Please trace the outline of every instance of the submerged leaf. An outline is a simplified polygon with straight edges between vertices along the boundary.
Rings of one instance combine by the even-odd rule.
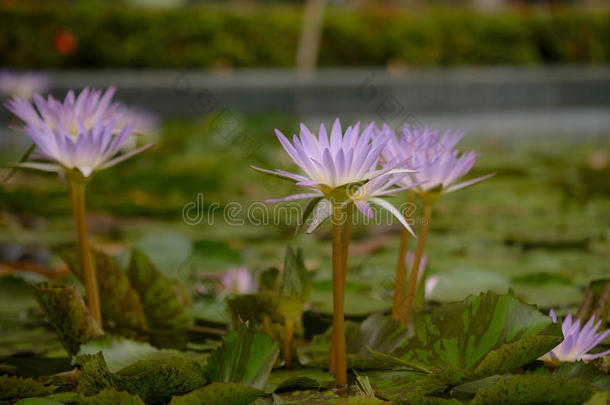
[[[49,322],[57,334],[67,352],[72,355],[76,354],[82,344],[97,338],[103,335],[103,331],[90,314],[82,298],[74,286],[67,287],[63,286],[52,285],[48,283],[40,283],[32,287],[35,295]]]
[[[153,345],[160,347],[185,348],[187,339],[187,331],[190,321],[185,309],[172,285],[171,281],[161,274],[146,256],[137,250],[133,250],[128,276],[133,286],[140,296],[148,325],[153,332],[150,339]]]
[[[596,388],[580,379],[565,379],[539,375],[519,375],[509,379],[501,378],[494,385],[479,390],[470,404],[475,405],[491,405],[495,404],[516,405],[546,404],[551,405],[578,405],[590,399],[592,395],[596,392]]]
[[[254,333],[245,323],[241,323],[237,331],[231,332],[228,336],[224,337],[222,346],[209,356],[205,370],[206,375],[211,382],[238,382],[262,390],[265,386],[268,377],[279,353],[277,343],[273,342],[267,335],[260,333]]]
[[[554,377],[559,377],[567,379],[574,378],[579,378],[600,389],[606,391],[610,391],[610,375],[607,374],[598,369],[592,364],[583,363],[579,361],[571,363],[567,362],[562,364],[553,374]]]
[[[158,403],[167,401],[174,395],[186,393],[205,384],[205,380],[201,364],[185,358],[170,358],[162,360],[145,360],[139,361],[115,373],[110,372],[101,352],[94,355],[87,355],[82,358],[83,366],[78,388],[79,392],[86,396],[94,395],[107,388],[113,388],[120,391],[127,391],[132,394],[138,395],[147,403]]]
[[[193,391],[187,394],[180,396],[175,396],[168,405],[216,405],[238,405],[249,404],[261,395],[262,391],[245,385],[228,382],[215,382],[211,384]]]
[[[279,298],[275,293],[267,292],[262,292],[254,294],[248,294],[236,295],[227,299],[227,305],[231,314],[231,319],[232,323],[236,328],[243,321],[248,323],[253,329],[258,328],[266,315],[273,322],[278,323],[283,320],[279,312]]]
[[[561,341],[561,332],[556,324],[547,316],[538,311],[535,307],[523,303],[511,295],[500,296],[492,293],[487,293],[477,296],[470,296],[461,302],[446,304],[437,308],[417,321],[415,327],[415,335],[391,354],[406,363],[413,363],[431,369],[442,369],[448,366],[468,371],[479,378],[495,374],[501,374],[533,361],[550,350]]]
[[[112,329],[125,336],[132,337],[143,336],[148,329],[148,327],[140,298],[138,294],[132,287],[129,279],[125,273],[119,266],[115,259],[99,251],[93,250],[93,259],[98,279],[101,307],[105,325],[113,325]],[[82,267],[79,254],[76,250],[62,252],[62,257],[72,272],[82,281]]]
[[[334,379],[332,375],[322,370],[310,368],[304,369],[293,369],[289,370],[285,369],[277,370],[273,371],[269,377],[265,389],[266,392],[278,392],[288,390],[296,390],[320,388],[327,388]]]
[[[393,363],[378,356],[371,355],[370,349],[379,352],[389,353],[401,345],[407,337],[408,332],[402,323],[394,321],[391,317],[378,313],[370,316],[359,325],[349,321],[345,323],[346,335],[346,347],[348,368],[363,370],[386,368]],[[311,367],[324,367],[328,365],[331,340],[331,332],[329,328],[324,334],[315,336],[309,345],[298,348],[297,352],[301,363]]]
[[[16,398],[21,398],[41,396],[47,395],[53,391],[53,388],[45,386],[31,378],[25,378],[14,376],[2,375],[4,376],[0,376],[0,400],[8,400]]]

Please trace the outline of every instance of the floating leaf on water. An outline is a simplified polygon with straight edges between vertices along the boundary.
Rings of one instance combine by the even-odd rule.
[[[22,398],[42,396],[49,394],[53,391],[53,387],[47,387],[36,381],[30,378],[25,378],[14,376],[2,375],[4,376],[0,376],[0,400],[8,400],[16,398]]]
[[[287,390],[289,386],[293,389],[291,390],[300,389],[327,388],[334,379],[332,375],[323,370],[311,368],[303,368],[290,370],[284,369],[276,370],[271,373],[266,384],[265,389],[266,392],[275,392]]]
[[[589,400],[597,389],[581,379],[567,379],[538,375],[519,375],[508,379],[500,379],[490,387],[481,389],[476,394],[470,405],[490,405],[494,404],[515,405],[545,404],[550,405],[579,405]]]
[[[523,303],[511,295],[500,296],[492,293],[487,293],[477,296],[470,296],[461,302],[446,304],[434,309],[432,313],[424,315],[416,321],[415,335],[391,354],[406,363],[413,363],[429,369],[443,369],[449,366],[468,371],[478,378],[507,372],[535,360],[550,350],[561,341],[562,337],[558,325],[552,323],[551,318],[538,311],[536,307]]]
[[[80,397],[78,401],[78,405],[106,405],[110,404],[131,405],[146,405],[138,395],[133,395],[125,391],[118,391],[113,388],[108,389],[105,389],[95,395],[86,397]]]
[[[245,385],[228,382],[215,382],[211,384],[193,391],[185,395],[173,397],[168,405],[199,405],[203,404],[210,405],[238,405],[249,404],[261,395],[262,391]]]

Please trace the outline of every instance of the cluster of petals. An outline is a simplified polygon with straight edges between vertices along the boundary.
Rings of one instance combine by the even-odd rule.
[[[408,171],[405,159],[393,159],[380,168],[381,155],[389,140],[386,136],[378,134],[373,122],[361,131],[359,123],[349,127],[343,132],[338,118],[328,134],[325,125],[321,125],[317,136],[302,123],[300,127],[300,134],[292,136],[292,143],[281,131],[276,130],[277,137],[285,150],[297,166],[302,170],[303,174],[292,173],[280,169],[270,170],[254,167],[254,169],[289,180],[307,189],[307,193],[301,193],[278,199],[266,200],[270,202],[275,202],[317,198],[317,204],[308,232],[312,231],[322,222],[332,214],[333,204],[344,204],[353,203],[366,217],[373,217],[373,211],[370,202],[387,210],[399,220],[408,230],[412,232],[403,215],[392,205],[379,197],[388,195],[412,186],[394,187]]]
[[[588,361],[610,354],[610,350],[598,353],[590,354],[589,352],[597,346],[610,335],[610,329],[602,332],[597,332],[601,324],[601,320],[595,321],[595,317],[591,317],[582,327],[580,319],[574,319],[570,313],[563,321],[561,325],[564,339],[561,343],[548,353],[539,359],[545,361],[552,363],[563,362]],[[549,314],[555,324],[558,320],[557,315],[552,309]]]
[[[438,131],[433,131],[428,128],[419,129],[405,126],[399,136],[394,135],[394,131],[388,126],[384,124],[379,134],[388,134],[389,141],[383,152],[384,161],[390,162],[400,159],[406,159],[410,168],[415,171],[401,178],[400,184],[404,186],[412,186],[416,192],[423,194],[433,192],[439,195],[455,191],[474,184],[493,176],[493,173],[462,182],[458,181],[470,172],[475,163],[477,155],[473,151],[461,152],[454,148],[465,135],[461,132],[447,131],[441,135]]]
[[[152,146],[152,143],[119,155],[121,149],[132,133],[135,123],[124,121],[118,127],[116,113],[119,104],[111,100],[116,88],[111,87],[105,91],[85,88],[78,96],[70,90],[62,103],[51,96],[46,99],[36,93],[33,98],[33,102],[15,96],[6,103],[6,107],[24,123],[19,129],[26,133],[36,145],[34,157],[36,161],[20,163],[20,167],[51,171],[71,170],[76,169],[85,177],[89,177],[93,172],[110,167]]]

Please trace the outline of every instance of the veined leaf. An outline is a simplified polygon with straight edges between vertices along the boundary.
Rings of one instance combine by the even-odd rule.
[[[476,296],[470,296],[462,302],[447,304],[437,308],[431,313],[420,318],[415,324],[415,335],[391,354],[403,361],[418,364],[429,369],[442,369],[448,366],[468,371],[479,378],[495,374],[502,374],[532,361],[546,353],[561,341],[562,336],[558,326],[552,322],[551,318],[541,313],[533,306],[525,304],[510,295],[497,295],[490,292]]]
[[[81,344],[97,338],[103,335],[103,331],[90,314],[82,298],[74,286],[69,287],[52,285],[48,283],[40,283],[32,287],[37,300],[45,313],[49,322],[57,334],[64,347],[69,354],[73,355],[77,353]]]
[[[113,388],[120,391],[127,391],[134,395],[138,395],[147,403],[158,403],[168,401],[172,396],[185,393],[204,385],[205,381],[201,364],[185,358],[170,358],[162,360],[145,360],[139,361],[115,373],[110,372],[101,352],[94,355],[87,355],[82,357],[83,365],[78,390],[82,395],[89,396],[97,394],[107,388]]]
[[[132,288],[129,278],[119,266],[115,259],[99,251],[93,250],[93,257],[94,265],[97,272],[101,306],[105,325],[112,324],[119,334],[129,337],[147,336],[148,327],[140,298],[136,290]],[[82,267],[80,257],[76,250],[63,251],[61,256],[72,272],[82,281]]]
[[[153,345],[160,347],[185,348],[187,339],[187,331],[190,321],[183,304],[179,300],[176,292],[172,286],[172,282],[160,273],[149,259],[143,254],[137,250],[133,250],[130,267],[127,273],[132,285],[138,293],[141,299],[149,328],[154,332],[151,336],[150,340]]]
[[[268,377],[279,353],[277,343],[273,342],[267,335],[260,333],[254,333],[245,323],[241,323],[237,331],[231,332],[228,336],[224,337],[222,346],[209,356],[205,370],[207,378],[213,382],[238,382],[262,390],[265,386]]]
[[[533,404],[558,405],[579,405],[590,399],[597,389],[581,379],[566,379],[540,375],[519,375],[509,379],[501,378],[493,385],[487,388],[480,389],[469,405],[489,405],[493,404],[514,405],[529,405]]]

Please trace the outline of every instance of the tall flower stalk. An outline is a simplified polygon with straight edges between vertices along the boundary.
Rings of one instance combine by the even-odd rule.
[[[394,288],[392,311],[392,316],[396,321],[400,320],[400,312],[401,304],[404,299],[404,290],[406,275],[406,257],[408,249],[409,238],[410,234],[404,226],[401,230],[401,236],[396,271],[396,276]],[[410,207],[413,203],[414,197],[414,193],[411,191],[407,191],[406,205],[404,212],[405,220],[409,223],[411,219],[411,212]]]
[[[79,245],[79,250],[83,272],[83,279],[87,296],[88,307],[91,314],[98,324],[102,325],[102,318],[97,276],[94,266],[90,248],[86,222],[85,193],[86,184],[84,179],[75,180],[75,176],[69,176],[68,181],[73,209],[74,218],[77,230]]]
[[[442,136],[437,132],[426,128],[422,130],[414,129],[405,126],[402,133],[397,137],[389,126],[385,125],[377,135],[389,139],[383,152],[384,159],[388,162],[399,160],[407,161],[406,168],[415,170],[399,179],[399,184],[405,187],[411,186],[414,193],[419,197],[424,207],[424,215],[414,259],[410,270],[406,293],[403,296],[404,287],[406,254],[408,247],[408,239],[403,236],[399,250],[393,311],[394,317],[404,323],[408,321],[412,310],[421,260],[425,250],[425,246],[432,216],[433,207],[437,200],[443,195],[477,183],[491,177],[493,173],[470,180],[458,183],[458,180],[468,173],[474,165],[477,155],[473,152],[466,152],[460,153],[455,147],[463,137],[464,133],[447,131]]]
[[[114,116],[118,104],[111,101],[115,90],[112,86],[106,91],[84,89],[77,97],[73,91],[69,91],[63,103],[49,96],[46,100],[38,94],[33,95],[33,103],[24,98],[14,97],[5,104],[12,113],[21,119],[24,125],[16,129],[26,133],[35,145],[34,153],[31,161],[18,162],[14,167],[61,173],[65,175],[69,186],[79,244],[81,263],[89,310],[96,321],[101,325],[102,319],[96,272],[92,258],[86,224],[85,187],[96,172],[114,165],[152,146],[152,143],[122,154],[118,154],[132,132],[134,124],[129,122],[120,127],[116,125]]]
[[[332,344],[329,368],[335,375],[337,388],[344,393],[347,383],[344,323],[344,306],[346,273],[353,211],[355,206],[364,216],[373,217],[371,203],[389,211],[410,231],[409,227],[398,210],[381,197],[412,186],[398,187],[397,182],[411,170],[405,168],[406,162],[402,159],[387,160],[385,166],[380,168],[380,155],[389,140],[383,136],[374,136],[376,128],[372,123],[361,131],[359,123],[342,131],[340,123],[336,119],[329,134],[323,124],[316,137],[305,125],[301,124],[299,136],[294,135],[291,142],[280,132],[276,130],[278,138],[284,149],[301,169],[303,174],[297,174],[278,169],[272,170],[263,169],[252,166],[255,170],[290,181],[309,190],[305,193],[300,193],[279,199],[266,200],[273,202],[309,199],[307,212],[313,212],[313,218],[306,232],[312,232],[327,219],[331,218],[332,230],[333,326],[332,324]]]

